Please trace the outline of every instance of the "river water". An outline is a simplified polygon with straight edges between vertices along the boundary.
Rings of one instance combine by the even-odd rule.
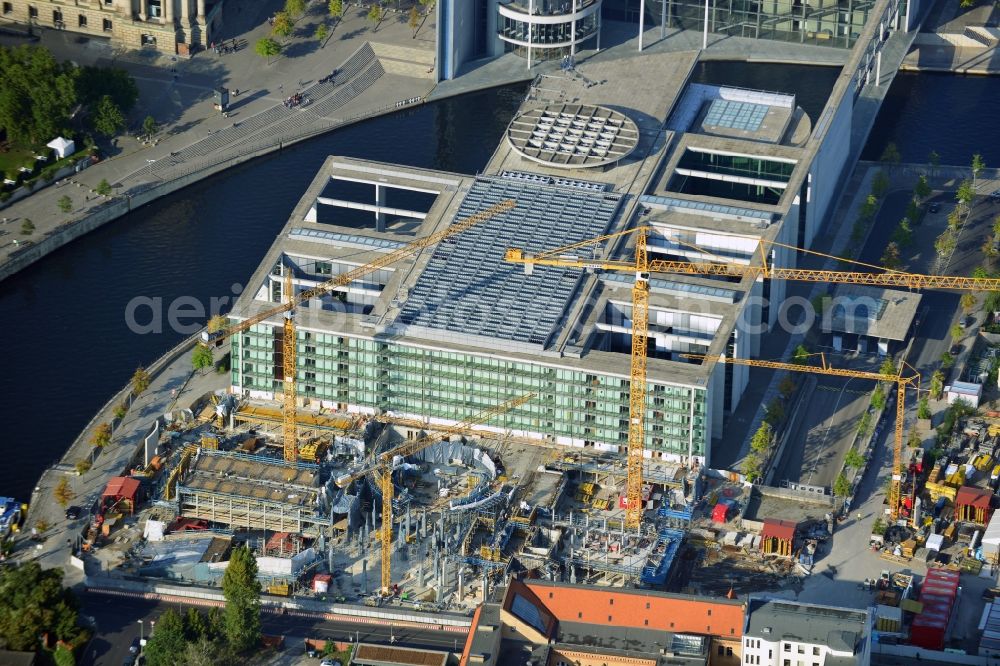
[[[207,305],[211,298],[232,295],[232,286],[249,278],[326,156],[336,154],[472,174],[484,168],[526,89],[523,84],[446,100],[358,124],[227,171],[146,206],[78,240],[0,284],[0,323],[6,353],[0,374],[0,449],[5,455],[0,470],[0,494],[27,499],[41,471],[56,460],[102,404],[127,383],[135,367],[149,364],[184,336],[171,330],[141,336],[130,331],[124,317],[129,302],[138,297],[159,298],[165,306],[178,297],[192,297]],[[894,85],[876,127],[869,149],[880,154],[885,141],[896,140],[905,159],[921,159],[932,145],[942,156],[942,163],[967,163],[970,146],[983,151],[988,165],[1000,164],[1000,127],[990,121],[1000,111],[1000,79],[921,76],[902,76]],[[795,93],[802,107],[815,118],[837,74],[836,69],[736,63],[708,63],[697,68],[694,80]],[[960,108],[975,109],[976,118],[957,123],[945,114],[930,112],[931,100],[965,99],[966,92],[975,99]]]

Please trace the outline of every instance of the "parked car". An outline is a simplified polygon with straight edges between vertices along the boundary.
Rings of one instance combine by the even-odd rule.
[[[961,353],[962,349],[961,345],[956,344],[951,347],[949,351],[950,355],[956,357]]]
[[[995,202],[1000,201],[1000,189],[994,191],[989,195],[991,200]]]
[[[129,651],[131,655],[135,655],[139,653],[140,649],[140,639],[137,637],[132,640],[132,642],[129,647]]]
[[[65,517],[70,520],[74,520],[78,519],[82,515],[82,511],[81,507],[75,505],[71,505],[66,509],[65,513]]]
[[[940,209],[940,205],[937,203],[931,203],[928,209],[930,213],[938,213]]]

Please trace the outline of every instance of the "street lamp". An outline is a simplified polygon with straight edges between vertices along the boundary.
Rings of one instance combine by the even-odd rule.
[[[140,624],[140,646],[143,645],[144,639],[144,634],[143,636],[144,628],[144,619],[140,619],[136,621],[138,622],[136,623]]]

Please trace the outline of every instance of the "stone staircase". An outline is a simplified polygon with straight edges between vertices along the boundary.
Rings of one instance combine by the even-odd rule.
[[[435,59],[433,50],[426,48],[408,47],[391,44],[373,43],[372,47],[376,56],[381,63],[386,73],[418,78],[433,79]]]
[[[987,48],[992,48],[996,46],[1000,35],[1000,30],[983,26],[966,26],[963,34],[974,41]]]

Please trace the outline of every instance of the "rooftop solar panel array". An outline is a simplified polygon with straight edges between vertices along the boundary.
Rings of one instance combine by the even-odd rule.
[[[758,130],[768,111],[768,106],[747,102],[740,102],[721,99],[712,100],[703,123],[707,125],[754,132]]]
[[[514,199],[516,207],[439,244],[401,310],[396,324],[425,329],[425,334],[451,340],[463,335],[510,341],[530,345],[544,345],[573,295],[582,275],[578,269],[535,266],[530,275],[525,273],[524,266],[504,262],[505,249],[515,247],[532,254],[605,234],[615,217],[621,200],[618,194],[592,192],[502,178],[479,178],[472,186],[459,208],[457,219],[463,219],[503,200]]]

